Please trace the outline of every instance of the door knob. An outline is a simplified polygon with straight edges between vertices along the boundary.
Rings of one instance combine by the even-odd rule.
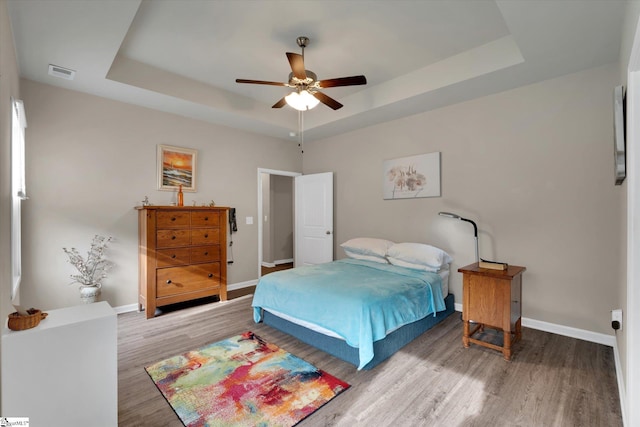
[[[330,235],[331,233],[331,231],[326,231],[326,235]]]

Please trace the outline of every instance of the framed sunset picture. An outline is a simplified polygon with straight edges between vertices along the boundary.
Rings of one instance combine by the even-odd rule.
[[[182,190],[186,192],[196,192],[196,170],[197,150],[166,145],[157,145],[157,151],[158,189],[166,191],[176,191],[182,184]]]

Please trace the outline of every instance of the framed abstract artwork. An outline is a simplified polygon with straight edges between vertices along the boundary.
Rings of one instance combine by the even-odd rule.
[[[440,152],[436,152],[426,154],[387,160],[383,162],[383,196],[385,200],[430,197],[438,197],[441,195],[440,182]]]
[[[197,150],[166,145],[157,145],[157,170],[158,190],[169,191],[176,191],[182,184],[182,190],[186,192],[196,192],[196,178]]]

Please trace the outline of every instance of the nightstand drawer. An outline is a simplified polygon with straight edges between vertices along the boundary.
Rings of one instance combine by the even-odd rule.
[[[510,331],[509,324],[509,304],[510,283],[507,283],[507,287],[503,286],[493,278],[480,276],[469,276],[467,284],[468,288],[466,294],[467,300],[463,302],[467,305],[466,315],[464,320],[468,320],[482,323],[499,328],[504,328]]]

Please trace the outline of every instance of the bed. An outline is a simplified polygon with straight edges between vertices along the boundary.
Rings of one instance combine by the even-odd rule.
[[[264,323],[291,335],[334,356],[353,364],[359,369],[371,369],[427,330],[443,320],[454,311],[454,297],[448,293],[449,266],[450,258],[442,257],[441,264],[429,271],[389,263],[386,248],[377,254],[359,254],[346,259],[271,273],[260,278],[252,303],[255,321]],[[382,258],[374,261],[373,256]]]

